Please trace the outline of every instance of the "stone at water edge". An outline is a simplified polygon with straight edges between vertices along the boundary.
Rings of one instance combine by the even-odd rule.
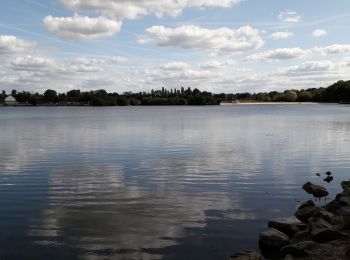
[[[331,229],[318,229],[320,230],[316,230],[311,233],[313,241],[317,242],[318,243],[326,243],[343,238],[344,236],[343,234],[335,230]]]
[[[332,200],[332,201],[325,205],[323,208],[330,212],[334,214],[337,210],[341,209],[342,205],[336,200]]]
[[[238,253],[230,256],[229,259],[230,260],[261,260],[261,258],[257,253],[255,250],[250,250],[242,253]]]
[[[291,237],[297,232],[302,230],[306,228],[306,224],[301,222],[297,219],[294,217],[290,217],[288,218],[279,218],[274,220],[270,220],[268,223],[268,227],[270,228],[274,228],[288,236]]]
[[[327,190],[323,187],[318,185],[313,184],[310,182],[308,182],[304,184],[302,188],[308,193],[313,195],[313,196],[317,198],[321,198],[327,196],[329,194]]]
[[[272,255],[277,254],[280,248],[289,244],[289,237],[283,233],[273,228],[269,228],[269,229],[261,233],[259,239],[259,246],[261,251],[264,256],[267,255]]]
[[[299,209],[301,209],[307,207],[315,206],[315,203],[311,200],[309,200],[301,204],[298,208]]]
[[[350,193],[350,181],[343,181],[342,183],[341,181],[341,185],[342,187],[344,192],[346,193]]]
[[[308,219],[312,217],[313,217],[320,212],[321,208],[312,206],[308,207],[307,207],[300,209],[298,209],[295,213],[295,217],[301,221],[305,223],[308,223]]]
[[[304,241],[306,242],[301,242],[296,244],[290,245],[288,245],[280,249],[280,252],[279,252],[281,256],[291,255],[294,256],[306,256],[308,255],[308,251],[316,248],[320,247],[320,245],[312,241]]]

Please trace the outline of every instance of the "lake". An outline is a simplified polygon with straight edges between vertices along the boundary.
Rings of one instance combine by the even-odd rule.
[[[306,180],[323,185],[330,191],[332,197],[340,189],[339,182],[350,177],[350,106],[336,105],[233,105],[229,106],[200,107],[0,107],[0,259],[51,259],[224,259],[231,253],[243,250],[257,248],[258,234],[265,229],[268,219],[292,215],[300,202],[311,197],[300,188]],[[328,185],[316,173],[329,171],[334,172],[335,180]]]

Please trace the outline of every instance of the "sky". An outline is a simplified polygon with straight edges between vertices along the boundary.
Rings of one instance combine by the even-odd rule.
[[[85,91],[104,89],[110,92],[148,91],[152,89],[189,87],[219,93],[254,92],[325,87],[336,81],[350,79],[350,0],[282,0],[87,0],[1,0],[0,8],[0,90],[43,92],[48,89],[64,92],[74,89]]]

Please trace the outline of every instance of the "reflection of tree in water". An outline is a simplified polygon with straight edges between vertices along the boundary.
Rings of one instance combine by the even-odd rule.
[[[157,172],[135,176],[138,180],[131,180],[126,183],[122,166],[104,166],[95,166],[97,167],[60,169],[52,172],[50,176],[49,207],[42,212],[42,217],[38,222],[32,221],[30,234],[37,243],[43,245],[53,245],[71,248],[78,248],[84,252],[84,259],[101,259],[105,254],[118,258],[153,259],[162,257],[154,253],[150,255],[151,250],[175,246],[177,240],[185,236],[185,228],[204,228],[207,220],[206,211],[212,209],[226,210],[239,207],[239,197],[233,198],[222,192],[200,191],[196,193],[183,191],[175,182],[171,187],[154,186],[150,187],[139,185],[150,178],[157,178]],[[236,216],[233,211],[227,211],[230,217],[243,219],[255,217],[251,214],[238,210]]]

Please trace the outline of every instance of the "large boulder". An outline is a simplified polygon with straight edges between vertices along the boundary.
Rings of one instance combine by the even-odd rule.
[[[314,249],[320,247],[320,245],[312,241],[307,241],[303,242],[291,245],[288,245],[280,249],[279,254],[282,256],[290,255],[295,256],[307,256],[309,255],[309,251]]]
[[[274,228],[290,237],[291,237],[297,232],[302,230],[306,228],[306,224],[301,222],[297,219],[294,217],[290,217],[288,218],[281,218],[273,220],[270,220],[268,223],[268,227],[270,228]]]
[[[315,215],[316,218],[319,218],[324,220],[330,223],[334,223],[335,219],[335,217],[333,213],[329,212],[323,208],[321,208]]]
[[[312,241],[311,235],[309,231],[307,230],[302,230],[304,231],[300,231],[296,233],[295,234],[291,240],[290,239],[290,244],[296,244],[307,241]]]
[[[334,214],[337,210],[341,209],[342,205],[338,202],[340,201],[334,200],[331,201],[322,208],[326,209],[329,213],[330,212]]]
[[[319,213],[321,210],[321,208],[312,206],[308,207],[307,207],[299,209],[295,212],[295,217],[301,221],[305,223],[307,223],[309,218],[315,217],[315,215]]]
[[[344,181],[340,183],[342,184],[341,185],[343,189],[344,193],[350,194],[350,181]]]
[[[344,196],[339,197],[338,202],[343,206],[345,206],[350,205],[350,196],[346,196],[342,195]]]
[[[308,193],[313,195],[313,196],[317,198],[321,198],[329,195],[328,191],[324,187],[314,184],[310,183],[312,182],[308,182],[304,184],[302,188]]]
[[[311,232],[312,240],[318,243],[327,243],[336,240],[344,238],[344,235],[341,233],[335,230],[331,229],[315,229],[315,230]]]
[[[298,208],[299,209],[301,209],[307,207],[315,206],[315,205],[314,201],[310,200],[307,201],[302,203]]]
[[[278,253],[279,249],[289,244],[289,237],[283,233],[274,228],[269,228],[269,229],[261,233],[259,239],[259,246],[262,253],[265,256],[273,255]]]
[[[260,260],[261,258],[255,250],[250,250],[242,253],[238,253],[230,256],[229,259],[230,260]]]

